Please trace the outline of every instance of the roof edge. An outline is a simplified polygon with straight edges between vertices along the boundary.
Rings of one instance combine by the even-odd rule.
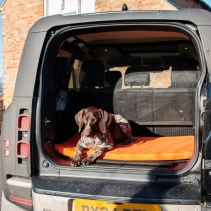
[[[199,4],[201,3],[206,7],[209,9],[211,9],[211,5],[210,7],[204,0],[196,0],[200,3]]]
[[[0,6],[0,11],[3,11],[5,9],[4,6],[7,1],[8,0],[4,0]]]

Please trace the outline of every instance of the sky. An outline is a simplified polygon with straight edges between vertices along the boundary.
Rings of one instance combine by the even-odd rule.
[[[211,0],[204,0],[205,3],[211,7]]]
[[[0,78],[2,78],[2,22],[1,11],[0,14]],[[211,7],[211,0],[203,0],[205,3]],[[3,0],[0,0],[0,6],[2,4]]]

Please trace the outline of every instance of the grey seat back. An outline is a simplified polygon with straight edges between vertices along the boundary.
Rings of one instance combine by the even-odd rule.
[[[196,70],[190,71],[172,71],[171,82],[172,80],[172,85],[168,88],[134,88],[133,86],[137,85],[141,86],[150,85],[150,76],[149,72],[144,72],[138,71],[137,67],[135,68],[130,68],[128,72],[126,71],[124,82],[124,85],[130,85],[130,88],[126,89],[119,90],[115,93],[115,97],[118,110],[119,113],[129,120],[136,122],[136,128],[139,128],[141,126],[150,127],[154,133],[161,134],[169,136],[182,135],[192,135],[193,131],[194,119],[195,91],[198,81],[198,74]],[[135,72],[131,71],[135,69]]]
[[[198,81],[198,72],[194,70],[192,71],[184,71],[181,70],[177,71],[172,71],[171,78],[171,85],[169,88],[161,89],[154,89],[154,122],[160,122],[164,124],[175,125],[181,126],[179,134],[186,134],[191,131],[194,124],[195,100],[195,92]],[[160,128],[157,128],[158,133]],[[176,132],[179,128],[175,130]]]
[[[198,81],[198,72],[196,71],[172,71],[171,78],[171,88],[196,88]]]
[[[124,85],[129,87],[128,88],[119,90],[115,90],[115,100],[117,108],[116,114],[117,112],[129,120],[136,121],[152,121],[152,89],[150,88],[141,88],[142,87],[150,84],[150,76],[149,72],[145,72],[137,71],[140,69],[137,67],[129,67],[126,71],[124,79]],[[140,88],[135,88],[132,87],[135,86],[140,86]]]

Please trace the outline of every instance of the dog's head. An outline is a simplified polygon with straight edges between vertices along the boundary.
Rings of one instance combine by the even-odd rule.
[[[101,109],[94,107],[89,107],[79,111],[75,116],[75,120],[77,124],[79,127],[79,131],[80,133],[83,127],[82,135],[86,136],[93,137],[98,133],[101,131],[103,133],[107,132],[106,131],[106,129],[110,124],[112,120],[112,115],[108,114],[109,113]]]

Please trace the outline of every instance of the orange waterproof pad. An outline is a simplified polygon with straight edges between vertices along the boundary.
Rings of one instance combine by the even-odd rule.
[[[113,150],[106,152],[101,156],[99,158],[103,159],[112,160],[139,161],[164,160],[172,160],[189,159],[192,157],[194,150],[194,136],[181,136],[179,137],[135,137],[136,141],[128,145],[120,145],[122,144],[115,145],[115,148]],[[80,133],[77,133],[66,142],[61,144],[55,144],[56,151],[66,156],[73,157],[75,156],[77,142],[80,138]],[[88,155],[93,153],[93,150],[85,150],[82,156],[85,157]]]

